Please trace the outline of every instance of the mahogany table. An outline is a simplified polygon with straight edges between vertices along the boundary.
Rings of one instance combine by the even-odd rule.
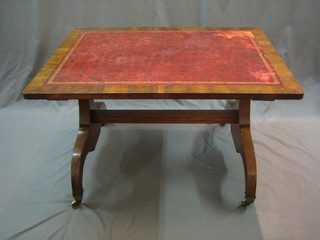
[[[79,129],[71,160],[71,180],[74,200],[72,206],[76,209],[81,203],[83,194],[82,179],[84,163],[87,153],[94,150],[99,136],[101,124],[108,123],[204,123],[231,124],[231,130],[236,150],[241,154],[245,173],[245,200],[240,204],[243,208],[254,202],[255,198],[257,176],[255,155],[250,130],[250,100],[301,99],[304,91],[288,69],[262,31],[257,28],[108,28],[106,29],[74,29],[71,33],[23,92],[25,99],[65,100],[76,99],[79,104]],[[94,102],[95,99],[225,99],[230,102],[225,110],[105,110],[104,104]]]

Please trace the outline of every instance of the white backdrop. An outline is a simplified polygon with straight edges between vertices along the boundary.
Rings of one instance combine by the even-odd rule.
[[[315,240],[319,238],[320,166],[320,151],[318,146],[320,141],[320,24],[319,20],[320,2],[316,0],[198,0],[138,0],[134,1],[78,0],[29,0],[25,1],[9,0],[0,0],[0,210],[0,239],[191,239],[275,239],[292,240],[296,239]],[[305,98],[299,101],[254,102],[252,112],[252,130],[258,166],[258,180],[257,201],[244,212],[236,207],[243,198],[244,183],[241,159],[234,149],[228,126],[222,128],[217,125],[108,125],[103,127],[96,151],[89,154],[86,162],[84,178],[84,205],[78,210],[71,209],[70,158],[77,131],[77,104],[73,101],[66,102],[28,101],[22,99],[21,91],[74,27],[126,27],[160,26],[261,27],[267,35],[305,90]],[[207,108],[222,107],[225,101],[199,101],[191,100],[169,101],[110,101],[106,103],[111,108]]]

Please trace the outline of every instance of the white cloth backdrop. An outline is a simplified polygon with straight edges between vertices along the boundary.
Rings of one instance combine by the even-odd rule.
[[[0,0],[0,228],[0,239],[110,239],[114,240],[135,239],[162,240],[175,239],[219,239],[317,240],[320,235],[320,150],[319,146],[320,138],[320,39],[320,0],[175,0],[122,0],[116,1],[108,0],[25,0]],[[133,26],[191,26],[259,27],[263,29],[304,88],[306,94],[302,101],[253,102],[252,111],[252,130],[258,166],[257,202],[246,210],[237,209],[237,205],[243,199],[244,183],[243,170],[240,155],[235,152],[228,126],[208,125],[129,125],[114,124],[103,127],[96,150],[87,157],[84,176],[84,204],[78,211],[70,208],[71,195],[70,176],[70,158],[77,131],[77,102],[24,101],[20,92],[74,27],[128,27]],[[223,107],[225,101],[199,101],[191,100],[169,101],[110,101],[106,102],[109,108],[185,108],[190,109]]]

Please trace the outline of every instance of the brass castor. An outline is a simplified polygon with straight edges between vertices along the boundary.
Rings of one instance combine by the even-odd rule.
[[[76,196],[78,197],[74,197],[74,201],[72,201],[71,205],[73,209],[75,209],[79,208],[82,202],[82,196]]]
[[[255,197],[246,197],[246,200],[241,202],[240,201],[239,208],[244,209],[245,209],[251,204],[255,201]]]
[[[78,200],[74,200],[74,202],[73,200],[71,204],[73,209],[76,209],[80,207],[81,203],[82,202]]]

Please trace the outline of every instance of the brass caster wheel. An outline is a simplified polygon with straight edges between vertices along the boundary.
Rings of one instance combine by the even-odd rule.
[[[247,197],[245,201],[240,202],[239,207],[239,208],[244,209],[245,209],[251,204],[255,201],[255,197]]]
[[[241,201],[239,205],[239,208],[241,209],[245,209],[252,203],[250,203],[246,201]]]
[[[76,200],[72,201],[72,205],[71,203],[73,209],[75,209],[79,208],[81,204],[81,200]]]

